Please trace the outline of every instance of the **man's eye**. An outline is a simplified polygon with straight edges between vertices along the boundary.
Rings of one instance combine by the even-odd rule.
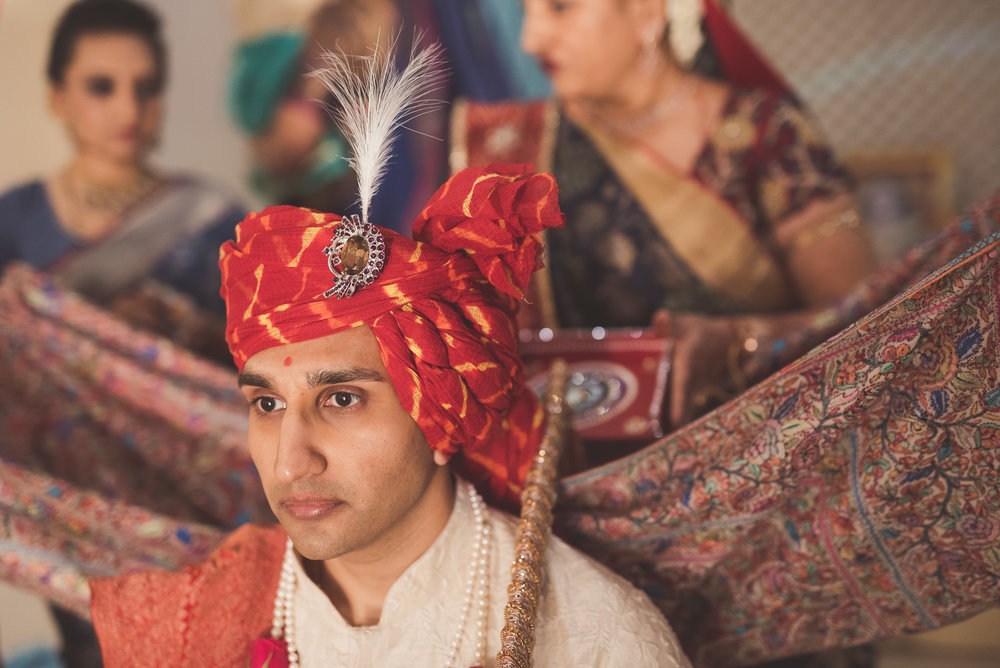
[[[344,391],[336,392],[331,395],[331,400],[334,406],[341,408],[347,408],[356,404],[360,399],[356,394]]]
[[[270,413],[282,408],[282,403],[274,397],[268,396],[263,396],[255,399],[250,403],[259,411],[263,413]]]

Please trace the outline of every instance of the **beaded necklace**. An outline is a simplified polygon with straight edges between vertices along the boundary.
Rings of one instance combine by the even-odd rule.
[[[694,77],[688,77],[668,95],[657,102],[648,110],[632,118],[612,118],[591,107],[587,108],[589,115],[609,130],[631,134],[636,134],[646,130],[658,122],[676,113],[680,108],[683,102],[690,98],[699,84],[699,80]]]
[[[472,485],[468,486],[476,527],[474,537],[472,555],[458,626],[444,665],[450,668],[455,665],[469,616],[474,607],[476,645],[473,668],[483,666],[486,646],[486,622],[489,592],[488,583],[490,532],[485,503]],[[286,544],[275,602],[271,635],[275,639],[284,639],[287,648],[288,664],[290,668],[298,668],[299,661],[294,610],[294,597],[297,586],[295,563],[296,555],[290,538]]]

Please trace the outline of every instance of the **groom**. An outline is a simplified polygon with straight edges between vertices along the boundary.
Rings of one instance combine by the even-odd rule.
[[[203,563],[179,573],[142,573],[93,582],[92,610],[107,665],[247,665],[343,665],[492,665],[499,648],[514,556],[516,520],[482,501],[513,508],[544,431],[544,414],[524,379],[511,320],[540,254],[539,231],[562,223],[554,180],[508,165],[457,173],[432,198],[413,226],[417,242],[354,219],[289,207],[273,207],[245,218],[221,254],[228,341],[249,407],[249,447],[279,527],[239,529]],[[554,537],[543,555],[538,613],[512,641],[533,646],[535,665],[680,666],[689,665],[666,621],[642,592]]]

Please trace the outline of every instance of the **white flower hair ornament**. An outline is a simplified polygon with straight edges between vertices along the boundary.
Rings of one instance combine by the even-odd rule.
[[[666,0],[665,7],[668,21],[669,43],[674,56],[679,64],[686,69],[690,68],[697,54],[704,42],[704,36],[702,30],[702,21],[704,13],[703,0]]]

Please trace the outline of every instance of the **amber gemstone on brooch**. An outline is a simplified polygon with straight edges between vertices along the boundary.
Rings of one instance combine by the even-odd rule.
[[[340,298],[350,297],[359,289],[371,284],[380,274],[386,258],[386,248],[383,236],[376,226],[360,220],[356,214],[341,220],[337,227],[329,245],[323,248],[322,252],[327,258],[327,264],[334,277],[334,285],[322,294],[325,298],[336,296]]]
[[[364,270],[368,263],[370,258],[370,250],[367,241],[361,235],[356,235],[347,239],[340,253],[340,261],[344,271],[349,275],[355,275],[359,274]]]

